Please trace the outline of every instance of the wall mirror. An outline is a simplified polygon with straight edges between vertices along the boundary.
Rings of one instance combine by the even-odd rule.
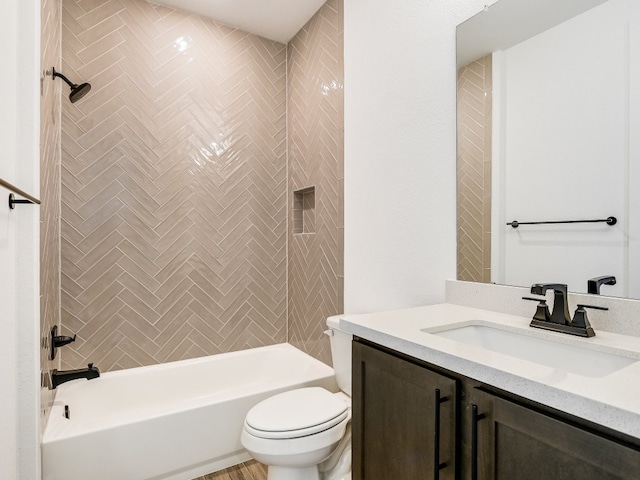
[[[587,292],[588,279],[615,275],[616,285],[601,285],[600,294],[640,299],[640,1],[628,0],[499,0],[457,27],[458,109],[458,202],[457,219],[458,279],[521,286],[542,282],[566,283],[573,292]],[[587,220],[583,223],[551,223]],[[519,221],[517,229],[509,223]]]

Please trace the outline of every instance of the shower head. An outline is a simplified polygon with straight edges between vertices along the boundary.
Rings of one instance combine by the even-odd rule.
[[[69,96],[70,103],[74,103],[82,98],[91,90],[91,86],[89,83],[75,84],[70,81],[62,74],[56,71],[54,66],[52,69],[52,78],[59,77],[67,83],[71,89]]]

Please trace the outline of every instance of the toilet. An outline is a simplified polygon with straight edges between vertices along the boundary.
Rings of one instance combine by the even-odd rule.
[[[335,394],[321,387],[301,388],[277,394],[257,404],[247,413],[241,435],[241,443],[253,458],[268,466],[268,480],[351,480],[351,344],[352,336],[338,329],[339,317],[331,317],[326,320],[329,328],[326,332],[330,337],[333,364],[337,383],[341,391]]]

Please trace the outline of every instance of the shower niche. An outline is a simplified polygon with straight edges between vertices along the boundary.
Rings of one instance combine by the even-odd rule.
[[[311,234],[315,233],[315,195],[316,191],[315,186],[307,187],[306,188],[294,191],[293,200],[293,234]]]

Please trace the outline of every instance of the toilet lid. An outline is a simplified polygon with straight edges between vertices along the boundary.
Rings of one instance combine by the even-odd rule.
[[[346,402],[323,388],[317,387],[310,387],[285,392],[266,399],[255,406],[248,412],[245,422],[245,427],[250,434],[263,438],[294,438],[314,434],[332,427],[338,424],[348,416],[348,406]]]

